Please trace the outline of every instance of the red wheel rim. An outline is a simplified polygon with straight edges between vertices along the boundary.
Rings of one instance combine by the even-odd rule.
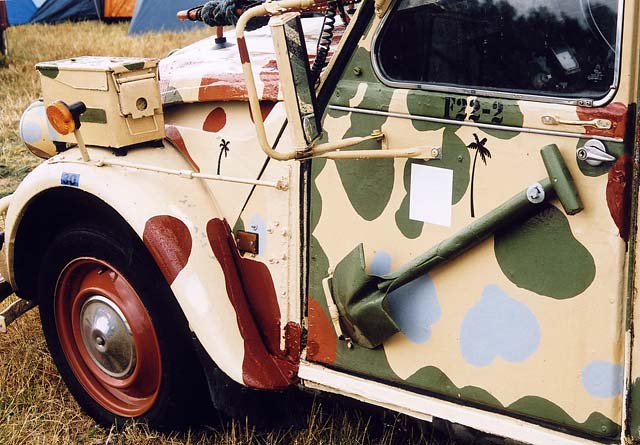
[[[124,417],[136,417],[145,414],[153,405],[160,389],[162,370],[160,350],[155,330],[148,312],[133,287],[119,271],[104,261],[93,258],[79,258],[68,264],[60,274],[54,298],[54,315],[61,347],[75,376],[93,400],[114,414]]]

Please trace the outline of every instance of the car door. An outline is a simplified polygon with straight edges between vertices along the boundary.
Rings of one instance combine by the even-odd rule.
[[[482,407],[598,437],[615,437],[621,432],[626,290],[624,277],[629,226],[630,138],[624,138],[633,118],[630,47],[634,16],[628,9],[627,35],[621,35],[622,3],[615,0],[574,2],[566,0],[395,0],[383,14],[365,2],[356,20],[368,22],[346,63],[333,65],[342,73],[323,87],[333,90],[322,121],[329,142],[383,130],[388,148],[434,147],[440,159],[312,160],[310,176],[308,331],[307,360],[466,404]],[[377,150],[384,148],[373,140],[355,148]],[[330,317],[338,309],[340,324]]]

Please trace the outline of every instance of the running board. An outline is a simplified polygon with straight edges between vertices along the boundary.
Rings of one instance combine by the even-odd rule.
[[[545,428],[538,425],[508,416],[462,405],[387,385],[333,370],[322,366],[303,361],[300,366],[298,375],[305,387],[342,395],[409,415],[426,421],[436,418],[463,425],[487,433],[534,445],[602,445],[602,443]]]

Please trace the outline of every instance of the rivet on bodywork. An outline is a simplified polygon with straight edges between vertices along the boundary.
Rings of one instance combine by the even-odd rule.
[[[276,189],[282,191],[287,191],[288,189],[288,183],[287,179],[284,177],[277,181],[276,185]]]

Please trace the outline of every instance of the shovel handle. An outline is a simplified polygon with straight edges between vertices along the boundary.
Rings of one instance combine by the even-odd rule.
[[[579,195],[572,177],[562,157],[558,148],[555,144],[550,144],[541,149],[542,158],[550,180],[555,192],[565,211],[569,215],[574,215],[582,211],[584,207]]]

